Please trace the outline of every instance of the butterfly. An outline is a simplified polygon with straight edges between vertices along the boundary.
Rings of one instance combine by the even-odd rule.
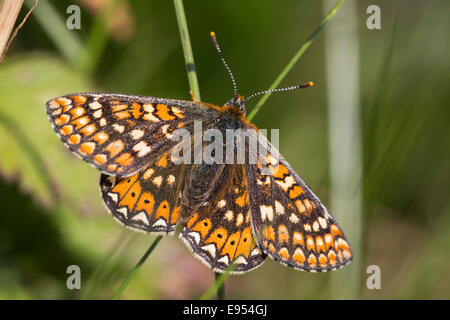
[[[167,235],[176,233],[177,224],[181,226],[180,237],[197,258],[218,273],[232,269],[232,274],[241,274],[260,266],[267,256],[287,266],[300,270],[314,272],[335,270],[348,264],[352,258],[351,250],[341,228],[320,200],[255,125],[246,120],[245,101],[261,92],[245,99],[237,93],[235,80],[223,56],[214,34],[210,33],[214,44],[233,81],[235,97],[222,106],[195,101],[188,101],[142,96],[99,93],[76,93],[55,98],[45,103],[48,117],[56,133],[68,148],[79,157],[101,171],[100,184],[102,198],[112,216],[126,227],[144,232]],[[268,147],[252,164],[248,159],[253,147],[244,143],[244,163],[238,162],[233,154],[231,163],[195,161],[174,137],[179,131],[194,135],[194,139],[187,139],[183,145],[188,150],[206,150],[207,142],[195,139],[195,125],[202,123],[201,135],[212,129],[224,134],[228,130],[247,130],[249,140],[263,141]],[[307,84],[271,91],[281,91],[313,85]],[[177,158],[174,151],[178,148],[179,153]]]

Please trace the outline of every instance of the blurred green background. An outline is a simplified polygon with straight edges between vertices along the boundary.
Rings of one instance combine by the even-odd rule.
[[[155,237],[126,230],[106,214],[98,188],[99,172],[69,153],[54,133],[45,113],[44,103],[53,97],[74,92],[94,91],[144,95],[189,100],[189,88],[173,1],[89,1],[41,0],[38,7],[18,34],[0,68],[0,299],[110,299]],[[359,1],[349,0],[335,16],[344,15],[353,1],[357,20],[360,132],[362,168],[362,209],[357,218],[361,223],[361,238],[348,234],[351,246],[359,248],[355,262],[331,274],[311,274],[288,269],[269,259],[258,269],[241,276],[231,276],[226,281],[226,298],[233,299],[321,299],[343,298],[364,299],[450,299],[450,208],[449,193],[450,159],[449,108],[450,94],[449,1]],[[217,104],[225,103],[232,95],[231,82],[210,41],[209,32],[214,30],[236,77],[240,94],[247,95],[268,87],[326,14],[321,2],[301,1],[184,1],[184,5],[196,64],[202,100]],[[337,21],[331,20],[284,80],[282,87],[313,80],[316,87],[305,90],[273,94],[253,121],[259,128],[280,128],[280,151],[331,210],[329,168],[332,161],[328,149],[326,43],[324,33]],[[214,274],[191,255],[179,239],[170,236],[163,239],[121,297],[127,299],[195,299],[201,296],[214,281]],[[69,30],[65,27],[66,9],[71,3],[81,7],[81,30]],[[373,3],[381,7],[382,30],[368,30],[366,8]],[[73,264],[81,266],[82,290],[68,290],[66,268]],[[381,290],[369,290],[366,285],[368,265],[378,265],[381,270]],[[351,294],[341,295],[346,282],[355,284]],[[17,21],[23,18],[33,1],[26,1]],[[247,103],[247,111],[257,103],[256,99]]]

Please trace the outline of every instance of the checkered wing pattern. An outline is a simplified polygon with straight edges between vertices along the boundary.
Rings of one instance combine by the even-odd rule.
[[[180,216],[180,199],[179,194],[184,180],[185,170],[185,165],[181,164],[177,165],[171,161],[170,153],[169,151],[150,165],[132,176],[128,177],[118,177],[101,174],[100,185],[103,199],[108,209],[115,219],[124,225],[130,228],[148,232],[164,234],[170,234],[174,232]]]
[[[218,180],[214,184],[214,188],[206,199],[202,200],[200,205],[194,209],[194,213],[188,220],[180,235],[184,242],[202,262],[217,272],[223,272],[234,263],[232,274],[237,274],[247,272],[261,265],[266,256],[257,246],[251,228],[251,218],[248,189],[243,165],[216,165],[213,171],[219,174]]]
[[[341,229],[325,207],[306,184],[273,146],[254,164],[249,164],[249,159],[243,164],[210,164],[189,160],[179,153],[178,147],[189,146],[196,161],[195,120],[201,120],[204,134],[209,127],[224,132],[228,129],[248,128],[253,133],[253,138],[271,145],[263,135],[245,120],[245,116],[238,107],[230,104],[220,107],[204,103],[139,96],[89,93],[81,93],[63,96],[49,101],[46,106],[47,114],[57,134],[70,150],[84,160],[102,171],[100,184],[103,200],[114,218],[126,226],[138,230],[163,234],[174,233],[177,223],[184,224],[180,236],[183,241],[202,262],[217,272],[223,272],[233,266],[233,273],[244,273],[261,265],[267,255],[283,264],[305,271],[327,271],[336,269],[349,263],[352,257],[349,245]],[[192,140],[182,142],[175,137],[177,128],[189,131]],[[245,158],[254,153],[251,146],[246,146]],[[201,138],[201,151],[205,151],[207,144]]]
[[[277,261],[281,263],[297,269],[314,272],[319,271],[325,272],[337,269],[349,263],[352,257],[349,245],[341,229],[325,207],[307,185],[291,167],[273,146],[272,151],[268,153],[255,165],[247,165],[247,175],[251,205],[253,233],[261,250]],[[261,135],[261,140],[266,138]],[[270,147],[270,142],[266,141]]]
[[[167,150],[174,146],[177,142],[170,139],[172,132],[179,128],[191,126],[194,118],[199,118],[203,116],[200,104],[192,102],[137,96],[85,93],[61,96],[46,103],[47,114],[57,134],[70,150],[87,162],[99,169],[104,173],[119,176],[128,176],[135,173]]]

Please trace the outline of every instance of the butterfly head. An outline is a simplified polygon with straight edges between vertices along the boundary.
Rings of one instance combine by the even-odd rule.
[[[245,99],[242,95],[238,94],[230,100],[226,103],[225,102],[225,106],[233,106],[245,115],[246,113],[246,109],[244,104],[245,100]]]

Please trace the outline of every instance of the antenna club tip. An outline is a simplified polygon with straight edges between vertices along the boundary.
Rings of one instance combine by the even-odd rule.
[[[216,36],[214,31],[211,31],[210,34],[211,37],[215,37]]]
[[[311,81],[307,83],[307,86],[310,87],[314,86],[314,82]]]

